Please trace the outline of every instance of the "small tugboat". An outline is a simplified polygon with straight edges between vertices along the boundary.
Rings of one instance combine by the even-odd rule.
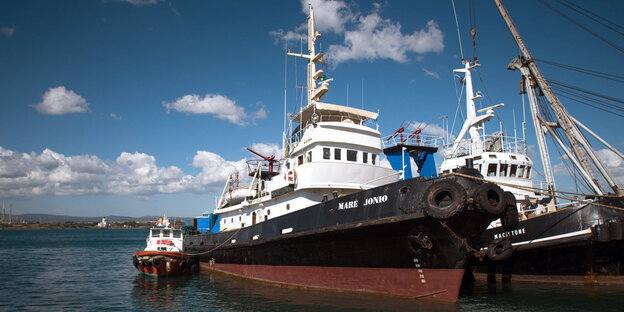
[[[156,226],[152,227],[146,240],[147,244],[146,248],[142,251],[136,251],[133,257],[133,265],[140,271],[146,274],[159,277],[189,273],[193,264],[193,258],[183,252],[183,234],[182,229],[171,227],[168,217],[160,218]]]

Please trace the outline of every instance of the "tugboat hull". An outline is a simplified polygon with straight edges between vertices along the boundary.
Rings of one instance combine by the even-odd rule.
[[[624,284],[624,222],[624,211],[591,204],[574,206],[554,212],[524,220],[519,223],[518,230],[506,231],[499,228],[491,229],[485,232],[482,239],[490,241],[502,237],[510,239],[514,252],[509,259],[502,261],[487,260],[472,267],[477,278],[493,281],[497,272],[503,274],[503,281],[556,282],[602,284]],[[598,203],[616,207],[622,207],[623,198],[602,199]]]
[[[185,236],[185,251],[198,253],[202,269],[226,273],[259,281],[299,287],[383,294],[387,295],[452,301],[456,300],[463,275],[472,247],[480,244],[480,236],[490,222],[498,217],[477,208],[467,194],[474,194],[480,185],[469,178],[448,177],[428,180],[419,178],[398,182],[338,198],[234,231]],[[436,219],[425,212],[427,194],[444,189],[450,184],[460,188]],[[457,199],[459,207],[454,206]]]
[[[148,275],[159,277],[165,277],[186,274],[192,271],[192,268],[194,264],[193,258],[184,253],[176,252],[165,252],[161,251],[157,252],[153,251],[137,251],[133,256],[133,262],[135,266],[139,271]]]

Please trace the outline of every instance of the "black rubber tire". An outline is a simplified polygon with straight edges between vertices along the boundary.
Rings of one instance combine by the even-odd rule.
[[[510,192],[504,192],[505,199],[507,203],[505,210],[505,214],[501,218],[501,223],[503,228],[508,231],[517,229],[519,225],[519,218],[518,213],[515,196]]]
[[[187,267],[187,261],[185,260],[181,260],[179,264],[179,270],[182,272],[184,272]]]
[[[153,264],[155,268],[159,268],[162,264],[162,260],[158,258],[156,258],[152,260]]]
[[[138,268],[140,262],[139,261],[136,256],[133,256],[133,266],[134,264],[135,268]]]
[[[505,207],[508,205],[505,199],[503,190],[497,185],[493,183],[488,182],[483,184],[478,188],[477,195],[477,201],[479,208],[494,216],[501,217],[505,212]]]
[[[427,215],[437,219],[445,219],[455,215],[461,211],[466,202],[466,190],[459,184],[452,180],[444,180],[433,183],[423,194],[424,205],[424,209]]]
[[[506,238],[503,239],[495,240],[488,245],[488,248],[486,253],[489,259],[496,261],[500,261],[508,259],[513,253],[513,249],[510,240]]]

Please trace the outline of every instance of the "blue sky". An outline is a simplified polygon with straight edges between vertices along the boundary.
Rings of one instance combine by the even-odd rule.
[[[283,126],[285,39],[294,38],[306,20],[306,1],[208,1],[108,0],[104,1],[1,1],[0,9],[0,201],[13,204],[14,213],[46,213],[89,216],[112,215],[160,215],[193,216],[211,209],[229,171],[245,168],[245,160],[253,157],[243,148],[251,147],[265,153],[278,152]],[[432,124],[427,129],[433,132],[442,124],[436,118],[446,114],[452,121],[458,104],[452,69],[462,65],[451,1],[314,1],[318,28],[322,31],[321,48],[329,57],[328,77],[335,79],[326,98],[328,102],[379,111],[381,134],[391,134],[404,122]],[[534,0],[505,3],[534,57],[618,75],[622,72],[622,53],[584,31]],[[492,1],[476,1],[477,50],[484,87],[475,74],[475,89],[487,94],[483,107],[505,102],[506,106],[496,111],[511,136],[513,132],[515,110],[519,136],[522,111],[518,73],[505,70],[509,61],[519,53]],[[562,99],[570,112],[621,151],[624,147],[622,117]],[[622,85],[539,64],[546,77],[618,98]],[[294,112],[297,100],[294,85],[303,83],[305,63],[287,59],[287,111]],[[624,6],[622,1],[572,1],[606,18],[621,23]],[[473,56],[467,1],[456,1],[465,58]],[[624,163],[605,151],[603,156],[622,184]],[[622,38],[585,20],[596,32],[624,47]],[[530,124],[528,139],[534,161],[538,162],[534,140]],[[286,39],[286,45],[298,53],[300,41]],[[494,130],[499,125],[492,123],[485,128]],[[458,119],[455,134],[463,122]],[[568,189],[572,183],[561,182]]]

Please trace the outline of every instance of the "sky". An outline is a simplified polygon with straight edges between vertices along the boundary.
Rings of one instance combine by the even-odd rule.
[[[474,57],[470,24],[476,25],[476,52],[481,65],[475,77],[475,89],[485,93],[480,108],[504,102],[496,111],[498,117],[486,126],[486,132],[499,130],[499,119],[508,135],[522,136],[522,98],[519,94],[520,74],[506,69],[508,63],[520,53],[492,1],[476,1],[472,20],[467,1],[455,1],[462,50],[459,43],[452,1],[294,1],[192,1],[146,0],[0,1],[0,201],[13,205],[13,213],[42,213],[81,216],[150,215],[195,216],[214,208],[229,172],[246,169],[246,161],[255,157],[244,149],[249,147],[263,154],[279,155],[284,124],[284,93],[288,113],[297,111],[297,86],[304,85],[305,63],[286,57],[286,48],[300,52],[309,2],[315,7],[317,29],[323,33],[318,49],[328,57],[327,77],[335,79],[325,99],[329,102],[379,112],[379,131],[386,136],[407,123],[420,126],[426,132],[442,136],[445,120],[456,135],[463,121],[457,114],[459,85],[451,70],[462,67],[461,59]],[[623,71],[622,52],[582,29],[535,0],[505,2],[508,10],[534,57],[617,75]],[[562,98],[569,112],[619,150],[624,150],[622,117]],[[538,63],[547,78],[618,98],[621,84]],[[609,20],[622,23],[624,1],[571,1]],[[624,184],[624,162],[597,144],[597,150],[620,184]],[[565,190],[574,189],[557,154],[552,152],[558,186]],[[621,36],[590,21],[582,21],[618,47],[624,45]],[[531,123],[526,131],[530,157],[540,164]],[[561,5],[561,0],[547,2],[581,21],[582,16]]]

